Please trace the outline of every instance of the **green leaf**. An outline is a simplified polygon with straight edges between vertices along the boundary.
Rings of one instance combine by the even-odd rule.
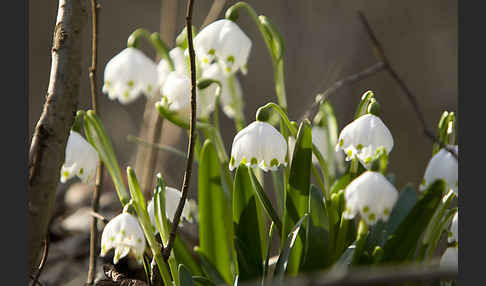
[[[288,268],[289,259],[291,254],[294,250],[295,244],[303,222],[304,222],[308,215],[307,212],[292,228],[289,233],[284,243],[275,267],[274,273],[274,277],[276,277],[280,280],[282,280],[284,276],[287,266]]]
[[[180,286],[195,286],[195,282],[194,282],[190,272],[183,264],[180,264],[178,268],[179,276],[179,280]]]
[[[305,213],[308,213],[309,206],[310,182],[312,158],[312,135],[310,122],[305,120],[300,124],[298,132],[290,170],[289,182],[285,199],[285,205],[283,221],[282,245],[293,227]],[[304,248],[306,231],[302,231],[298,237],[291,255],[287,269],[288,273],[292,275],[298,272],[300,266]]]
[[[344,175],[336,181],[334,183],[331,187],[331,194],[338,192],[340,190],[344,190],[346,187],[351,181],[351,175],[348,173]]]
[[[275,224],[275,225],[280,234],[282,230],[282,223],[279,217],[273,207],[270,200],[269,200],[264,191],[263,188],[259,182],[258,179],[252,170],[248,170],[250,171],[250,177],[253,188],[256,192],[256,194],[263,206],[265,211],[269,217]]]
[[[354,257],[354,252],[356,248],[355,244],[353,244],[349,246],[335,263],[333,266],[333,268],[343,268],[345,269],[349,267],[352,261],[353,255]]]
[[[196,285],[201,286],[214,286],[216,285],[207,278],[203,276],[197,275],[193,276],[192,275],[193,281],[194,281]]]
[[[272,176],[273,189],[274,189],[277,205],[277,214],[282,217],[284,210],[284,188],[283,184],[284,180],[283,175],[284,169],[280,167],[277,171],[271,172]],[[281,231],[278,232],[281,233]]]
[[[218,270],[214,264],[213,264],[202,250],[202,249],[197,246],[194,249],[195,253],[197,254],[203,270],[205,274],[210,280],[214,285],[226,284],[230,285],[232,283],[227,283],[224,279],[222,275]]]
[[[329,232],[329,224],[322,192],[312,184],[310,191],[309,212],[310,214],[308,218],[306,246],[304,262],[302,266],[302,270],[311,271],[325,268],[332,263],[332,258],[330,254],[329,243],[330,245]]]
[[[206,140],[202,148],[199,167],[198,185],[199,213],[199,228],[200,250],[222,275],[225,281],[229,284],[233,281],[231,252],[232,254],[232,244],[233,232],[231,218],[231,206],[223,190],[220,165],[216,150],[213,144],[210,140]]]
[[[261,206],[255,194],[249,173],[249,168],[242,164],[237,169],[234,180],[233,199],[233,218],[235,241],[238,263],[238,276],[242,281],[254,279],[262,275],[263,271],[263,258],[262,249],[265,248],[261,240],[261,234],[257,226],[262,222],[263,218],[261,212]]]
[[[407,185],[399,194],[399,197],[396,203],[391,212],[389,219],[385,228],[386,236],[392,234],[403,221],[407,216],[413,208],[416,203],[418,198],[417,193],[411,185]]]
[[[419,239],[440,203],[446,189],[446,183],[442,180],[436,180],[425,192],[405,218],[388,238],[383,248],[384,251],[383,262],[401,262],[405,260],[410,260],[414,254]]]
[[[204,274],[200,266],[196,261],[192,253],[189,248],[183,240],[177,235],[175,240],[173,249],[174,255],[176,259],[179,264],[184,264],[189,270],[193,275],[200,275]]]

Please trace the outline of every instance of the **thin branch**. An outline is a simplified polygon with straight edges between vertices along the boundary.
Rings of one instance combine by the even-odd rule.
[[[34,286],[41,283],[38,280],[45,265],[47,261],[49,249],[49,239],[47,235],[45,239],[44,238],[44,243],[43,252],[40,264],[39,265],[38,270],[36,274],[32,279],[33,279],[31,286]]]
[[[191,90],[191,97],[190,101],[191,105],[190,122],[189,138],[188,155],[187,155],[185,171],[183,181],[181,198],[178,204],[176,212],[172,223],[172,227],[167,245],[164,249],[164,257],[166,261],[169,257],[175,240],[178,227],[189,189],[190,178],[192,173],[192,166],[194,154],[195,139],[196,115],[196,77],[195,54],[193,45],[192,28],[192,15],[194,0],[188,0],[186,16],[186,22],[188,42],[188,47],[190,59]]]
[[[317,95],[315,100],[311,107],[307,110],[301,118],[301,122],[304,118],[308,118],[313,109],[321,104],[327,100],[328,98],[339,90],[345,87],[356,83],[377,73],[385,68],[384,63],[380,61],[369,67],[355,74],[350,75],[342,79],[335,82],[323,92]]]
[[[226,0],[214,0],[212,5],[200,29],[204,28],[206,26],[212,22],[217,18],[221,11],[223,9],[226,2]]]
[[[96,78],[97,56],[98,20],[98,13],[97,9],[100,7],[96,0],[91,0],[92,28],[92,51],[91,66],[89,69],[89,76],[91,91],[91,100],[93,111],[98,114],[100,113],[97,101],[97,95],[96,91],[97,89]],[[93,217],[91,220],[90,233],[90,243],[89,266],[86,285],[93,285],[96,272],[96,262],[98,250],[97,249],[98,234],[97,223],[97,218]],[[97,214],[99,207],[99,203],[103,181],[103,175],[104,167],[102,161],[99,160],[97,171],[96,179],[92,202],[92,212]]]
[[[451,148],[442,143],[427,126],[424,116],[420,109],[416,98],[408,87],[392,67],[385,53],[381,44],[378,40],[376,36],[369,23],[364,15],[361,11],[357,11],[360,20],[363,25],[372,44],[374,49],[375,54],[379,60],[384,64],[384,68],[397,83],[405,94],[422,126],[425,136],[430,139],[434,142],[440,145],[441,148],[444,148],[453,155],[453,157],[457,159],[457,155],[455,151]]]
[[[90,215],[93,217],[102,221],[104,222],[102,223],[106,223],[105,224],[109,222],[109,219],[108,219],[104,216],[96,212],[92,211],[91,210]]]
[[[47,233],[48,224],[52,215],[56,192],[59,182],[60,170],[64,160],[66,146],[70,130],[74,121],[78,102],[81,68],[82,29],[87,19],[86,0],[59,0],[56,24],[53,35],[53,44],[51,52],[52,59],[49,83],[46,99],[41,116],[37,123],[30,147],[29,156],[28,194],[29,198],[28,206],[29,210],[29,272],[36,271],[39,259],[41,244]]]

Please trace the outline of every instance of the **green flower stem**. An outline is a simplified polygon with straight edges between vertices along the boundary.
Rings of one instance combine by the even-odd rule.
[[[245,127],[246,126],[245,117],[243,111],[243,104],[241,98],[236,95],[236,91],[234,83],[235,76],[234,75],[230,75],[227,79],[227,81],[229,88],[233,101],[233,107],[235,111],[234,121],[236,130],[239,131]]]
[[[338,230],[337,235],[334,251],[335,255],[334,259],[338,259],[342,254],[344,251],[345,243],[345,239],[347,235],[350,220],[352,223],[352,220],[345,219],[344,216],[341,216],[340,224]]]
[[[452,202],[455,196],[455,194],[451,189],[446,195],[441,202],[439,206],[436,210],[425,231],[424,234],[423,239],[423,243],[428,245],[432,237],[436,236],[438,231],[442,231],[438,228],[438,226],[440,222],[443,218],[445,212],[448,208]]]
[[[142,193],[137,179],[135,173],[131,167],[127,167],[127,174],[130,192],[133,201],[133,205],[138,215],[138,219],[143,230],[146,238],[152,251],[153,258],[156,262],[164,283],[164,285],[172,285],[170,273],[168,271],[167,265],[163,258],[160,248],[160,246],[155,237],[153,230],[146,207],[144,197]]]
[[[425,260],[428,261],[432,258],[434,254],[443,231],[446,230],[451,221],[453,216],[457,210],[458,209],[448,209],[443,218],[437,225],[435,229],[434,234],[430,240],[429,242],[429,246],[425,254]]]
[[[358,233],[356,242],[355,247],[356,247],[352,258],[352,265],[356,265],[359,261],[366,246],[367,239],[368,233],[368,225],[361,218],[358,228]]]
[[[148,30],[143,28],[139,28],[132,33],[129,37],[127,41],[127,47],[139,48],[139,43],[141,38],[145,38],[155,49],[159,57],[167,60],[171,71],[175,71],[175,67],[173,61],[169,55],[169,49],[166,43],[160,38],[160,34],[155,32],[151,34]]]
[[[349,171],[352,179],[356,178],[358,170],[359,164],[358,158],[354,157],[351,162],[350,171]]]
[[[190,130],[189,129],[189,123],[179,118],[179,117],[176,112],[171,111],[164,107],[162,103],[160,102],[156,102],[155,106],[160,115],[168,120],[172,123],[184,129]],[[196,128],[198,129],[202,129],[212,127],[210,124],[198,121],[197,123],[196,121]]]
[[[273,41],[281,40],[281,36],[277,32],[276,30],[269,27],[268,28],[264,25],[266,18],[262,21],[253,8],[246,2],[241,1],[228,8],[225,16],[227,19],[236,20],[238,13],[240,9],[245,9],[255,23],[263,38],[271,57],[274,70],[274,74],[275,88],[279,104],[284,110],[287,110],[287,104],[285,91],[283,67],[283,62],[281,54],[277,55],[274,51],[273,46]],[[279,43],[281,47],[284,44]],[[270,34],[275,32],[275,35]]]
[[[124,207],[129,202],[130,196],[128,192],[121,176],[121,171],[111,143],[108,138],[107,134],[98,116],[92,110],[88,110],[84,115],[84,128],[86,136],[91,145],[96,149],[98,154],[110,173],[116,190],[121,203]]]
[[[291,135],[295,137],[297,136],[297,130],[294,125],[291,124],[289,120],[285,110],[280,106],[272,102],[270,102],[265,105],[261,107],[257,110],[256,116],[258,121],[259,114],[260,112],[264,112],[268,109],[269,109],[273,108],[276,112],[277,111],[283,121],[290,132],[290,136]]]

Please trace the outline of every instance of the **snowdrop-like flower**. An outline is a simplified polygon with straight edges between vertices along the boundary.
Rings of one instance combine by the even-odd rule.
[[[72,177],[77,176],[80,178],[82,182],[93,185],[99,160],[97,152],[78,132],[70,131],[70,135],[67,142],[65,153],[65,160],[61,168],[60,182],[64,183]]]
[[[433,183],[438,179],[443,179],[447,183],[448,189],[452,189],[458,196],[458,162],[446,149],[442,149],[437,153],[435,154],[429,162],[427,166],[423,180],[419,188],[422,192],[426,189]],[[457,155],[458,149],[457,145],[452,147]]]
[[[111,220],[105,227],[102,234],[101,243],[101,251],[100,256],[105,256],[108,251],[113,248],[115,249],[114,260],[115,265],[122,258],[129,254],[133,255],[140,264],[142,263],[143,255],[145,248],[145,240],[143,231],[136,217],[128,213],[122,213]]]
[[[179,47],[175,47],[169,52],[169,56],[172,60],[174,64],[174,72],[184,75],[189,75],[189,71],[188,67],[186,63],[186,58],[183,50]],[[158,83],[161,89],[162,89],[167,78],[171,72],[173,72],[170,68],[169,62],[165,59],[161,59],[157,65],[158,79]]]
[[[152,98],[157,92],[157,65],[140,50],[132,47],[128,47],[112,58],[106,65],[104,73],[104,84],[102,89],[103,93],[108,93],[108,96],[111,100],[118,99],[120,103],[127,104],[135,100],[143,93]]]
[[[388,155],[394,146],[393,138],[389,130],[380,118],[372,114],[367,114],[360,117],[344,127],[339,136],[338,143],[336,147],[336,151],[343,149],[346,155],[346,160],[348,161],[355,157],[359,159],[365,167],[369,168],[378,148],[383,147],[386,151]]]
[[[235,75],[233,79],[234,94],[232,94],[229,79],[222,71],[220,65],[213,63],[209,67],[205,68],[202,74],[202,78],[207,78],[217,80],[221,83],[222,88],[220,98],[220,104],[224,113],[230,118],[234,118],[238,110],[236,109],[241,109],[243,104],[242,97],[243,92],[239,81]],[[218,87],[216,84],[212,84],[212,85],[200,91],[201,97],[214,98],[214,96]]]
[[[180,200],[182,195],[180,191],[174,188],[170,187],[165,187],[165,195],[166,205],[165,203],[166,216],[170,222],[174,217]],[[194,214],[197,212],[197,206],[194,200],[189,199],[184,206],[181,217],[187,221],[192,223]],[[154,227],[156,231],[155,233],[158,233],[158,230],[156,226],[154,203],[152,198],[148,204],[147,208],[152,226]],[[182,225],[182,222],[179,224]]]
[[[184,120],[188,121],[190,117],[190,109],[191,111],[190,100],[191,92],[190,87],[191,85],[190,78],[186,75],[176,72],[171,72],[165,81],[162,91],[162,96],[161,103],[170,110],[178,113]],[[196,117],[199,118],[208,117],[210,113],[214,111],[215,107],[215,100],[216,94],[205,94],[197,93]]]
[[[347,186],[345,190],[346,208],[343,215],[345,219],[352,219],[359,213],[364,221],[369,225],[373,225],[380,219],[385,222],[388,220],[391,211],[398,198],[398,192],[394,186],[379,172],[366,171]]]
[[[440,262],[440,266],[449,268],[450,267],[458,267],[458,247],[448,247],[442,256]]]
[[[246,73],[246,65],[251,48],[251,41],[245,33],[239,28],[237,24],[232,21],[225,19],[221,19],[210,24],[199,32],[194,39],[195,52],[201,62],[205,65],[210,65],[214,59],[221,65],[224,73],[234,73],[241,69],[243,73]]]
[[[233,141],[229,169],[232,171],[241,164],[251,167],[259,167],[265,171],[269,170],[273,171],[277,170],[278,166],[282,163],[286,167],[285,157],[287,153],[287,144],[285,139],[280,132],[267,122],[255,121],[237,133]]]
[[[454,216],[451,224],[450,231],[449,235],[448,240],[449,243],[454,242],[458,242],[458,212],[456,212]]]

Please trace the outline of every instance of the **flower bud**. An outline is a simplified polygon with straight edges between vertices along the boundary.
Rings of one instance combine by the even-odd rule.
[[[99,160],[98,154],[88,141],[87,141],[77,132],[71,130],[66,147],[65,154],[65,160],[61,168],[60,182],[64,183],[69,179],[75,176],[78,176],[82,182],[89,184],[94,184],[95,182],[96,171]]]

